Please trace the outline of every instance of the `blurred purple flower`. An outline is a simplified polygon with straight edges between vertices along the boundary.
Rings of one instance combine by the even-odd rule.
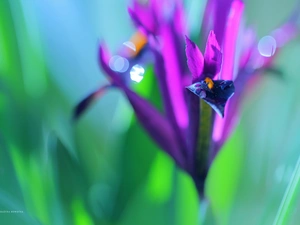
[[[270,41],[273,41],[277,44],[271,48],[268,56],[259,51],[258,47],[262,39],[261,40],[257,40],[254,30],[246,27],[240,23],[244,5],[241,0],[233,0],[229,9],[230,10],[225,9],[221,15],[214,17],[214,23],[219,31],[218,33],[224,33],[223,39],[219,40],[223,42],[223,51],[224,59],[220,77],[223,79],[233,80],[235,84],[235,93],[228,103],[225,109],[225,115],[223,119],[219,117],[215,117],[213,126],[211,150],[211,162],[231,134],[237,124],[238,124],[242,99],[249,86],[251,90],[254,90],[256,84],[260,79],[262,73],[266,70],[271,69],[274,61],[281,48],[295,37],[299,31],[296,21],[299,16],[299,8],[295,6],[295,11],[291,13],[290,18],[280,27],[276,29],[268,36]],[[207,5],[214,5],[212,11],[219,12],[225,7],[224,0],[210,0]],[[226,29],[218,25],[227,17]],[[236,48],[240,48],[239,58],[237,58]],[[242,46],[236,46],[238,42],[242,43]]]
[[[136,38],[143,43],[138,45],[134,41],[127,44],[133,48],[135,53],[131,55],[120,53],[122,57],[129,61],[127,70],[122,72],[111,65],[112,56],[102,42],[99,49],[99,61],[102,68],[110,79],[110,84],[100,88],[86,98],[77,106],[75,115],[80,115],[92,101],[98,97],[109,87],[116,87],[123,91],[131,104],[140,123],[159,146],[172,157],[179,167],[192,176],[200,196],[204,195],[204,183],[210,166],[217,153],[231,133],[238,121],[239,112],[243,91],[253,75],[269,66],[275,56],[265,59],[256,50],[255,35],[251,32],[244,32],[239,35],[240,23],[244,6],[242,0],[212,0],[208,1],[204,22],[208,19],[208,11],[213,17],[213,31],[209,31],[204,56],[194,42],[183,35],[188,32],[185,26],[183,6],[180,0],[150,0],[145,3],[135,0],[129,12],[138,30],[140,37]],[[135,65],[142,64],[149,59],[149,55],[143,58],[145,50],[152,53],[155,72],[163,100],[164,112],[160,112],[144,98],[132,91],[127,81],[128,73]],[[236,58],[236,45],[238,37],[249,41],[244,44],[240,59]],[[284,41],[286,42],[294,35],[295,29],[286,25],[282,27],[289,38]],[[212,107],[221,116],[216,116],[211,109],[199,102],[201,98]],[[257,66],[256,61],[263,58],[264,62]],[[203,29],[212,29],[207,26]]]

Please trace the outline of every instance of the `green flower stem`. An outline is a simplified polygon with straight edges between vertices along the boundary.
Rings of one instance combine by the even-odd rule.
[[[199,129],[197,150],[195,158],[196,175],[195,182],[201,199],[204,195],[204,185],[206,177],[208,172],[209,159],[210,139],[211,133],[212,127],[211,129],[212,123],[211,124],[212,116],[212,111],[210,106],[203,101],[201,99],[200,104],[200,114]]]

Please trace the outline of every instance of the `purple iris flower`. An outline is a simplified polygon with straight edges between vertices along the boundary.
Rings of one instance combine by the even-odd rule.
[[[193,84],[187,87],[189,90],[201,98],[206,102],[222,117],[224,116],[224,111],[227,100],[233,95],[235,90],[233,82],[230,80],[213,80],[220,71],[222,63],[222,54],[220,48],[213,31],[211,31],[208,38],[205,51],[204,57],[199,49],[196,44],[186,37],[186,50],[187,60],[188,66],[193,76]]]
[[[135,0],[129,12],[139,32],[146,37],[146,41],[138,52],[149,51],[153,57],[154,69],[163,101],[164,112],[160,112],[148,101],[132,90],[124,78],[135,65],[143,63],[147,59],[136,53],[132,57],[124,56],[129,62],[128,70],[121,72],[113,68],[110,62],[113,57],[103,43],[99,47],[99,61],[102,68],[110,80],[110,84],[101,87],[86,98],[77,106],[75,114],[80,115],[92,101],[100,96],[110,87],[118,88],[123,91],[131,104],[140,123],[158,145],[173,158],[177,165],[191,176],[195,183],[200,197],[204,196],[204,183],[210,166],[217,153],[231,133],[238,121],[238,112],[244,89],[258,69],[255,65],[254,60],[263,57],[253,50],[256,43],[254,35],[250,35],[250,39],[245,45],[238,63],[236,63],[236,47],[244,5],[241,0],[214,0],[208,1],[204,22],[208,19],[208,14],[213,15],[213,29],[203,26],[203,29],[209,29],[206,45],[204,55],[200,51],[196,44],[188,38],[184,36],[187,32],[183,7],[181,0],[150,0],[145,3]],[[273,60],[274,56],[267,59],[260,65],[259,69],[267,68]],[[247,33],[243,33],[239,38],[244,38]],[[292,37],[292,31],[287,33]]]

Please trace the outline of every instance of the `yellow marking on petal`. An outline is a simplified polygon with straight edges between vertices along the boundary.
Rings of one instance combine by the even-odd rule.
[[[205,81],[209,89],[212,89],[214,87],[214,83],[211,78],[207,77],[206,77],[204,81]]]

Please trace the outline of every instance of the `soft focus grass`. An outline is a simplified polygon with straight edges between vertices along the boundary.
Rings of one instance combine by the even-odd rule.
[[[136,121],[126,100],[117,90],[111,91],[76,123],[72,123],[71,116],[75,104],[84,96],[106,81],[97,64],[97,46],[99,39],[104,39],[113,50],[133,32],[126,10],[126,4],[122,1],[91,1],[87,3],[79,1],[17,1],[1,0],[0,5],[0,210],[23,210],[20,214],[0,213],[0,219],[2,224],[99,224],[103,225],[148,224],[198,224],[200,216],[197,195],[191,180],[187,175],[177,169],[169,157],[158,149]],[[269,73],[264,75],[256,88],[246,92],[240,124],[217,158],[209,174],[206,189],[210,202],[204,224],[297,224],[297,216],[300,211],[299,196],[299,171],[295,170],[299,156],[300,140],[298,136],[300,125],[298,91],[300,65],[296,62],[300,49],[299,38],[283,49],[277,60],[277,67],[283,72],[282,76]],[[252,1],[246,5],[246,22],[255,25],[261,37],[281,23],[292,7],[292,0],[284,4],[288,7],[282,8],[282,1]],[[150,97],[154,105],[161,106],[151,68],[149,68],[144,81],[134,88],[145,97]],[[192,1],[187,1],[188,10]]]

